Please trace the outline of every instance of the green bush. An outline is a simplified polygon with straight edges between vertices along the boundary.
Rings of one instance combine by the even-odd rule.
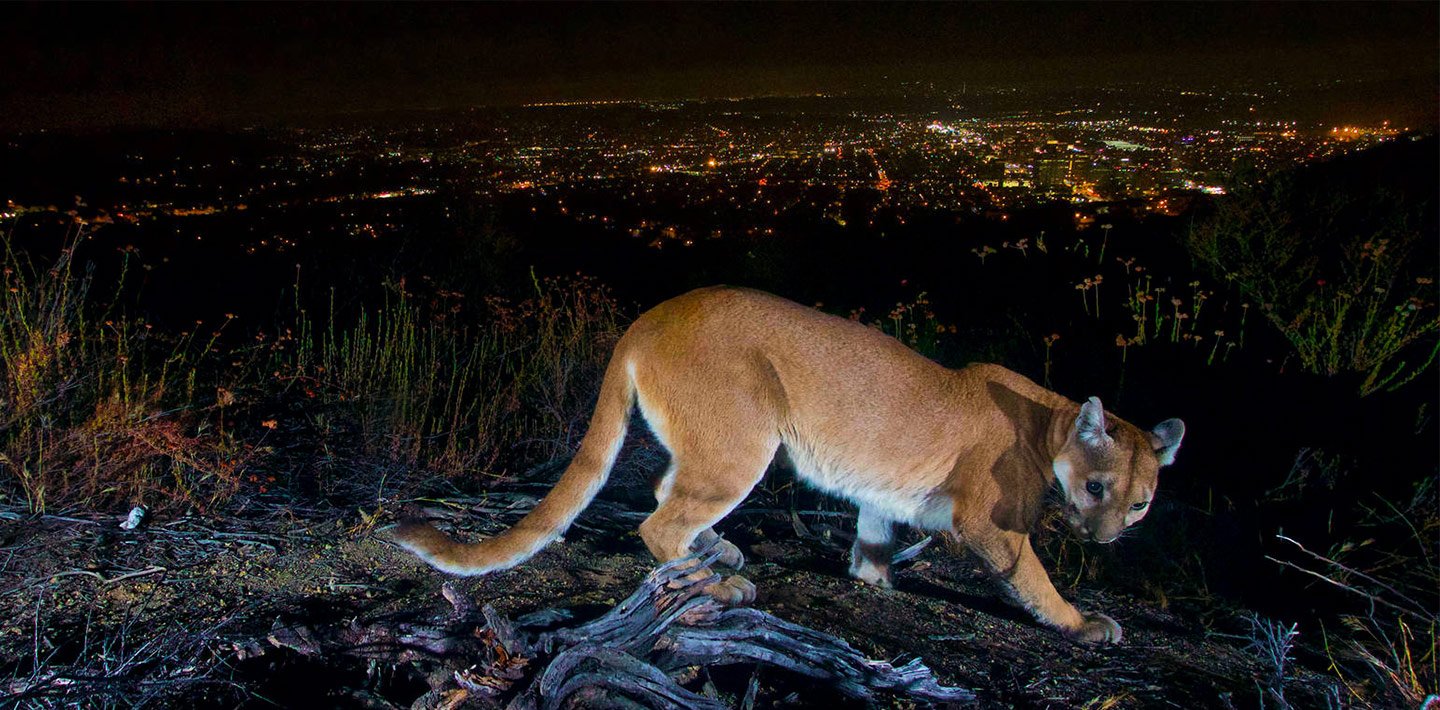
[[[1359,376],[1361,395],[1402,386],[1434,363],[1440,343],[1437,339],[1435,264],[1430,260],[1412,258],[1426,237],[1420,226],[1424,206],[1411,205],[1379,189],[1359,200],[1312,188],[1300,189],[1293,177],[1282,175],[1271,179],[1242,181],[1218,206],[1216,214],[1191,232],[1190,245],[1193,255],[1217,275],[1237,285],[1241,292],[1290,343],[1305,370],[1329,376],[1351,373]]]

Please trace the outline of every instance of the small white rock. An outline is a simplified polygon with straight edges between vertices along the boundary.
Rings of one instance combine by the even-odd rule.
[[[133,530],[139,527],[143,522],[147,513],[145,506],[135,506],[129,513],[126,519],[119,524],[121,528],[127,530]]]

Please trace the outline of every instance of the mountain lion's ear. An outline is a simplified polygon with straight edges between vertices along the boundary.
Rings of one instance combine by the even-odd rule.
[[[1077,437],[1082,444],[1091,448],[1105,448],[1114,442],[1106,432],[1106,423],[1102,402],[1096,397],[1090,397],[1087,402],[1083,403],[1076,421],[1076,429]]]
[[[1164,421],[1154,427],[1150,434],[1155,451],[1161,466],[1167,466],[1173,463],[1177,452],[1185,433],[1185,424],[1179,419],[1173,418]]]

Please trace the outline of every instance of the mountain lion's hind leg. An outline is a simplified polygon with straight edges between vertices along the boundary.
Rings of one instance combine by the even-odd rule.
[[[709,541],[711,535],[718,537],[710,528],[741,502],[762,476],[779,442],[755,442],[746,453],[734,450],[740,442],[726,441],[731,450],[721,453],[710,447],[678,448],[673,453],[676,463],[675,476],[667,494],[654,513],[639,526],[640,535],[654,556],[663,563],[687,556],[697,542]],[[737,575],[709,585],[704,591],[723,603],[743,604],[755,600],[755,587],[747,580]],[[709,568],[701,568],[690,574],[691,579],[711,575]]]
[[[739,548],[722,537],[711,528],[707,527],[699,533],[691,546],[691,552],[698,552],[709,548],[713,545],[718,553],[717,563],[735,570],[743,569],[744,557]],[[672,491],[677,466],[672,458],[672,462],[657,480],[655,486],[656,502],[663,504]]]
[[[858,517],[857,532],[852,550],[852,559],[849,570],[850,575],[862,581],[887,589],[891,588],[890,565],[894,552],[894,522],[874,509],[861,506]]]
[[[738,571],[743,568],[745,560],[743,553],[737,546],[726,540],[711,528],[706,528],[700,532],[692,546],[692,551],[697,552],[708,548],[713,544],[718,555],[716,563]]]

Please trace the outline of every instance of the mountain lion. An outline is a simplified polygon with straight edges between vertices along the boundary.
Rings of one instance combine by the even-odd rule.
[[[1083,537],[1106,544],[1145,516],[1156,489],[1158,469],[1172,462],[1184,433],[1183,422],[1171,418],[1147,432],[1106,413],[1096,397],[1079,405],[997,365],[979,364],[952,371],[942,367],[875,329],[754,290],[711,286],[666,301],[639,317],[619,341],[604,377],[595,411],[578,452],[550,494],[508,532],[473,544],[457,543],[427,523],[405,522],[393,529],[394,540],[441,570],[472,576],[518,565],[562,534],[601,489],[620,450],[634,405],[672,457],[656,487],[657,509],[638,528],[645,544],[661,562],[683,557],[699,546],[720,545],[719,563],[738,570],[744,555],[711,528],[748,496],[783,443],[799,475],[813,486],[859,505],[858,527],[850,573],[867,582],[889,588],[895,523],[954,535],[982,558],[1040,621],[1084,642],[1120,641],[1120,625],[1101,613],[1082,613],[1059,595],[1030,545],[1028,532],[1041,515],[1044,494],[1058,479],[1072,528]],[[741,576],[731,576],[707,587],[708,594],[731,604],[753,601],[756,588]]]

